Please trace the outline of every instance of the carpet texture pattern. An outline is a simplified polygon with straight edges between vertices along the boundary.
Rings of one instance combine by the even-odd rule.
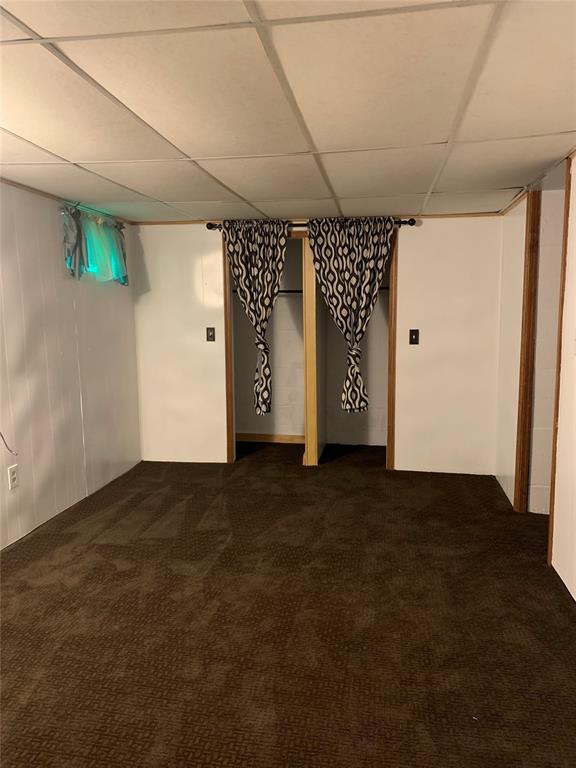
[[[233,466],[144,463],[7,549],[2,556],[2,767],[11,768],[574,768],[576,764],[576,607],[554,573],[545,566],[546,518],[514,514],[495,480],[487,477],[384,471],[382,449],[361,449],[338,455],[317,470],[301,468],[299,446],[254,446]]]

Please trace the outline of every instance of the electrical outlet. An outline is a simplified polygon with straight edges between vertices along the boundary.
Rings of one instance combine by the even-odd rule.
[[[18,465],[16,464],[8,467],[8,484],[9,490],[11,490],[18,486],[19,482],[18,471]]]

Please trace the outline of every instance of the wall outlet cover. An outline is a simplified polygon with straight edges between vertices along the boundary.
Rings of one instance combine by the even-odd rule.
[[[8,484],[9,490],[11,490],[18,486],[19,482],[18,469],[18,465],[14,464],[8,468]]]

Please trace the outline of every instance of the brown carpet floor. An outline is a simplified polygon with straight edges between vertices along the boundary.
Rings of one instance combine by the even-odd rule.
[[[337,453],[317,471],[300,467],[298,446],[250,447],[235,466],[144,463],[6,550],[2,558],[2,768],[205,768],[574,768],[576,764],[576,608],[554,573],[545,566],[546,518],[512,513],[494,478],[384,471],[380,448]]]

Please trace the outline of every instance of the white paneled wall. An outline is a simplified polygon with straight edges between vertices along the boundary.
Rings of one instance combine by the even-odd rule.
[[[552,564],[576,600],[576,397],[576,194],[575,163],[572,161],[572,176],[569,225],[563,317],[559,413],[558,418],[557,453],[556,470]]]
[[[142,457],[147,460],[193,462],[226,462],[226,415],[222,240],[219,232],[211,232],[201,225],[139,226],[134,233],[133,253],[134,257],[133,281],[135,306]],[[206,327],[215,327],[216,342],[206,342]]]
[[[535,513],[549,513],[552,441],[557,348],[558,316],[564,211],[564,190],[545,190],[542,195],[537,306],[534,390],[531,459],[528,510]]]
[[[236,295],[233,295],[234,325],[235,393],[235,412],[236,432],[241,433],[275,435],[304,435],[304,354],[303,331],[303,293],[289,294],[280,294],[277,298],[266,334],[271,351],[272,385],[272,412],[264,415],[256,415],[254,408],[254,375],[257,359],[257,353],[254,343],[254,332]],[[280,289],[302,291],[302,240],[290,239],[288,245],[284,270]]]
[[[342,335],[329,314],[326,320],[326,334],[327,338],[326,353],[326,426],[327,442],[339,444],[386,445],[387,439],[388,313],[388,291],[381,291],[361,346],[363,351],[361,368],[370,403],[368,411],[361,413],[353,414],[343,411],[341,405],[342,389],[346,372],[347,347]],[[324,301],[319,295],[319,301]]]
[[[421,227],[400,230],[398,253],[398,290],[396,388],[396,468],[429,471],[494,474],[494,462],[498,320],[498,280],[500,264],[500,219],[496,217],[481,218],[439,219],[425,220]],[[420,345],[408,345],[410,328],[420,328]]]
[[[499,305],[500,309],[498,347],[496,456],[495,473],[509,500],[513,502],[514,493],[520,359],[525,246],[526,202],[525,200],[501,219],[501,252]]]
[[[133,466],[140,459],[133,312],[131,289],[115,284],[96,284],[85,279],[79,283],[71,278],[64,268],[62,244],[63,234],[59,203],[20,189],[1,184],[1,343],[0,428],[19,455],[14,458],[0,445],[0,544],[6,546]],[[19,486],[9,492],[7,482],[7,466],[18,463]]]

